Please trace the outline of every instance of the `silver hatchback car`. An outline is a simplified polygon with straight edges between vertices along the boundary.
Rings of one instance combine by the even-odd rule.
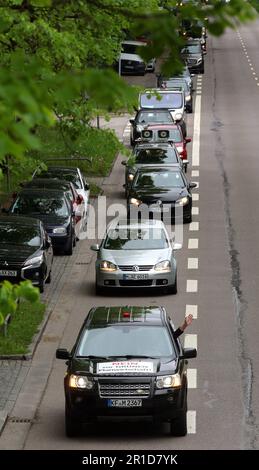
[[[109,288],[144,288],[155,289],[162,288],[168,293],[173,294],[177,294],[177,263],[174,254],[174,250],[181,248],[181,244],[174,244],[169,235],[163,222],[158,220],[131,221],[131,222],[121,220],[116,223],[112,223],[108,226],[106,234],[100,245],[95,245],[91,246],[92,250],[98,252],[96,264],[96,293],[100,294]]]

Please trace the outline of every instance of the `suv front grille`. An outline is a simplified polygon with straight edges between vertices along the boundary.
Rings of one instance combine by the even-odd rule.
[[[99,384],[99,393],[100,397],[104,398],[115,397],[149,397],[150,393],[150,384],[148,383],[138,384],[140,383],[134,383],[114,384],[108,383],[110,384]]]

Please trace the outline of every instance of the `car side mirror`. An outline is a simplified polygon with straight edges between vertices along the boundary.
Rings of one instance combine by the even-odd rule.
[[[184,348],[183,351],[183,355],[179,357],[182,359],[186,359],[195,358],[197,357],[197,349],[195,348]]]
[[[93,251],[97,252],[101,249],[100,248],[99,244],[95,244],[93,245],[89,248]]]
[[[193,140],[190,138],[185,138],[185,142],[186,144],[191,142]]]
[[[174,243],[173,245],[173,249],[175,250],[179,250],[182,249],[182,244],[178,243]]]
[[[76,199],[77,204],[80,204],[78,205],[82,204],[83,200],[83,196],[82,195],[78,195]]]
[[[132,124],[133,125],[135,121],[134,119],[130,119],[129,121],[131,125]]]
[[[124,166],[128,165],[126,164],[128,163],[124,160],[120,163]]]
[[[61,359],[65,360],[70,359],[70,354],[68,350],[63,348],[60,348],[56,350],[56,357],[57,359]]]
[[[191,182],[189,184],[189,188],[192,189],[197,187],[197,183]]]

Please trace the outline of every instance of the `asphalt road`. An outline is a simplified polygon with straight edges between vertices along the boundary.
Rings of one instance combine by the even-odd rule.
[[[191,180],[199,182],[199,187],[195,192],[193,224],[184,226],[183,249],[178,254],[179,290],[177,296],[159,295],[116,295],[97,297],[94,292],[94,255],[89,250],[90,241],[84,241],[75,255],[70,278],[64,287],[60,300],[53,312],[33,360],[31,370],[0,440],[0,449],[125,449],[258,449],[259,400],[258,383],[259,366],[258,343],[259,321],[256,308],[258,297],[257,281],[258,277],[257,263],[258,215],[257,205],[259,188],[257,183],[259,171],[257,147],[259,96],[259,61],[258,52],[259,31],[257,23],[240,28],[239,32],[228,31],[223,38],[209,40],[205,68],[205,75],[198,79],[195,114],[188,116],[189,135],[194,137],[193,149],[195,165],[187,171]],[[195,318],[184,339],[185,344],[197,344],[198,358],[189,362],[188,435],[183,438],[171,438],[167,426],[153,427],[148,424],[101,423],[87,427],[80,438],[67,439],[64,434],[64,412],[63,379],[66,364],[53,358],[57,347],[71,347],[84,318],[92,305],[118,305],[128,303],[135,305],[165,305],[176,326],[181,322],[186,312],[193,311]],[[119,157],[109,178],[105,179],[105,193],[113,203],[123,201],[123,169]],[[125,128],[126,139],[128,116],[113,120],[118,132]],[[153,86],[155,76],[147,75],[144,79],[146,85]],[[198,110],[201,101],[200,124]]]

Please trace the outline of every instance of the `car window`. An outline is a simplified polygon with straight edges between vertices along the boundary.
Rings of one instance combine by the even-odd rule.
[[[68,217],[69,214],[68,209],[66,202],[64,198],[58,198],[42,196],[33,195],[22,195],[17,198],[12,207],[12,212],[18,214],[30,214],[35,213],[43,215],[54,215],[64,217]]]
[[[124,228],[118,227],[109,231],[104,242],[103,248],[113,250],[144,250],[163,249],[168,248],[168,241],[164,229],[151,227],[153,228]]]
[[[159,94],[159,99],[157,96],[145,93],[141,95],[140,100],[140,106],[143,108],[153,107],[156,108],[163,108],[174,109],[181,108],[183,103],[182,97],[182,93],[164,93]]]
[[[157,187],[166,188],[183,187],[185,186],[184,181],[180,172],[164,171],[158,172],[141,172],[137,174],[133,184],[133,188]]]
[[[173,122],[173,119],[169,112],[166,111],[162,112],[154,112],[150,111],[152,112],[141,112],[138,114],[137,121],[139,123],[169,123]]]
[[[178,161],[176,152],[174,148],[170,147],[171,148],[164,149],[160,148],[156,148],[144,149],[136,150],[136,154],[135,159],[136,164],[157,164],[162,163],[160,164],[168,163],[166,164],[173,163],[177,163]]]
[[[200,44],[192,44],[194,45],[189,45],[185,47],[182,51],[182,53],[187,54],[197,54],[201,53],[201,48]]]
[[[0,244],[3,245],[11,244],[12,245],[18,245],[35,247],[39,247],[41,243],[40,231],[39,228],[31,226],[16,226],[11,223],[6,222],[4,225],[0,224]]]
[[[86,329],[82,336],[76,352],[76,357],[93,355],[96,356],[114,356],[137,355],[164,357],[164,356],[177,357],[168,331],[165,326],[145,326],[113,325],[109,325],[103,328],[94,328]]]
[[[40,174],[41,179],[42,178],[55,178],[68,181],[68,182],[72,182],[77,189],[82,189],[82,184],[79,176],[78,173],[70,172],[65,170],[61,171],[60,170],[56,171],[51,169],[46,172]]]

